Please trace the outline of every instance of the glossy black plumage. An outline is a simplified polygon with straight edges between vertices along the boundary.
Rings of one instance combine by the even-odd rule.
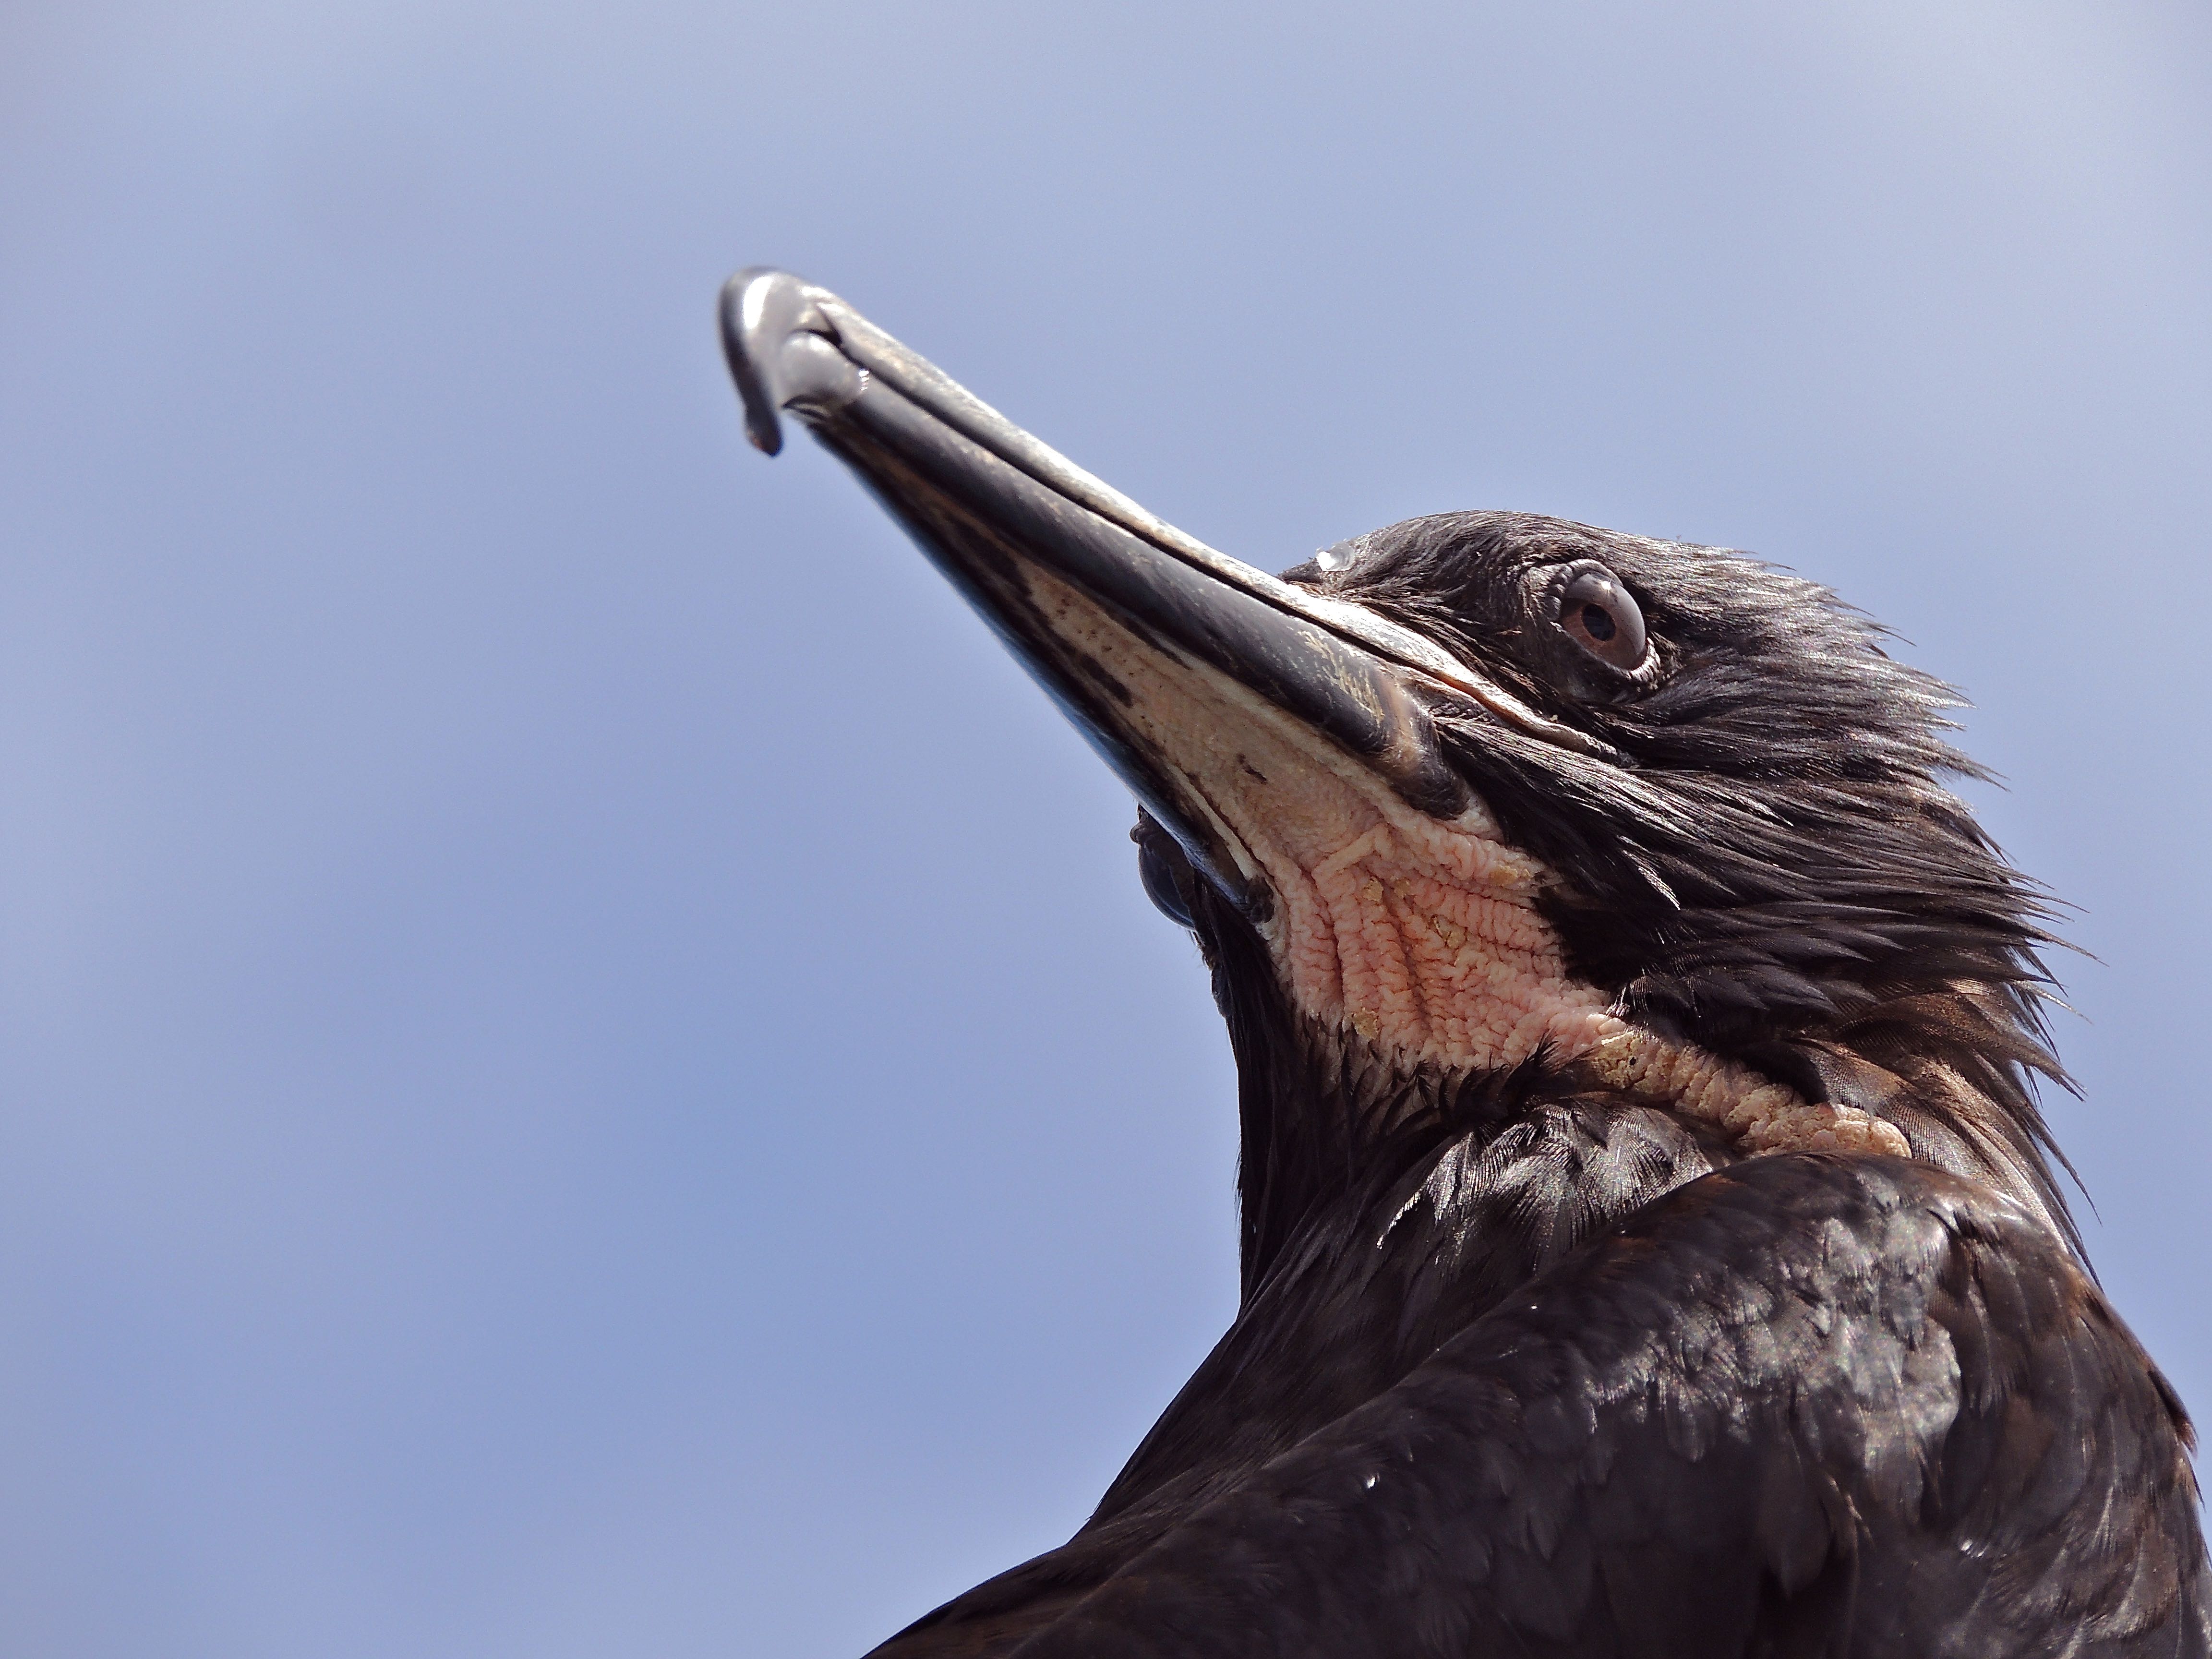
[[[1939,780],[1972,767],[1945,742],[1946,688],[1886,654],[1879,630],[1820,588],[1737,555],[1515,514],[1441,514],[1360,538],[1272,583],[1159,525],[1000,419],[823,291],[757,271],[732,284],[726,337],[763,447],[794,408],[897,514],[1139,793],[1145,885],[1204,949],[1239,1067],[1243,1295],[1237,1320],[1070,1542],[966,1593],[883,1644],[881,1659],[1073,1656],[2203,1655],[2212,1651],[2212,1594],[2183,1408],[2087,1273],[2031,1081],[2062,1078],[2039,1017],[2045,907]],[[1325,769],[1370,768],[1373,788],[1442,823],[1482,820],[1551,872],[1534,902],[1572,977],[1636,1029],[1880,1123],[1911,1157],[1802,1150],[1763,1155],[1658,1085],[1625,1085],[1551,1049],[1486,1068],[1420,1060],[1302,1004],[1286,985],[1279,897],[1210,799],[1237,733],[1288,717],[1310,731]],[[1557,621],[1561,585],[1589,570],[1639,608],[1617,664],[1578,647]]]
[[[1907,1161],[1802,1155],[1726,1163],[1659,1112],[1567,1100],[1451,1138],[1401,1174],[1316,1218],[1071,1544],[959,1599],[881,1650],[884,1654],[1552,1654],[2202,1652],[2204,1569],[2178,1405],[2069,1254],[2034,1219],[1959,1179]],[[2096,1492],[2124,1498],[2121,1514],[2077,1506]]]
[[[1482,1158],[1460,1143],[1430,1170],[1382,1247],[1391,1267],[1361,1261],[1357,1278],[1392,1273],[1427,1307],[1412,1327],[1368,1332],[1354,1364],[1327,1366],[1340,1396],[1238,1403],[1280,1437],[1266,1462],[1193,1426],[1181,1458],[1162,1455],[1149,1492],[1117,1492],[1072,1549],[964,1598],[889,1650],[915,1653],[999,1650],[963,1639],[969,1608],[1081,1566],[1102,1585],[1015,1651],[1031,1653],[1954,1653],[2191,1651],[2202,1630],[2179,1622],[2185,1582],[2202,1576],[2172,1437],[2176,1411],[2134,1344],[2046,1230],[1955,1179],[1907,1162],[1806,1156],[1753,1160],[1700,1179],[1598,1229],[1509,1291],[1459,1228],[1493,1200]],[[1340,1323],[1329,1299],[1374,1290],[1342,1281],[1343,1257],[1305,1263],[1278,1291],[1283,1322]],[[1535,1127],[1588,1155],[1644,1128],[1569,1108]],[[2106,1530],[2057,1525],[2082,1492],[2101,1488],[2130,1495],[2129,1523]],[[1352,1373],[1388,1352],[1403,1370],[1364,1398]],[[1171,1411],[1205,1414],[1220,1410],[1208,1390]]]

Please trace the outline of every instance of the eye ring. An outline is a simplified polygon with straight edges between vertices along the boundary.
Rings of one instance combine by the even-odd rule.
[[[1554,622],[1584,653],[1618,672],[1632,673],[1643,665],[1648,654],[1648,635],[1641,610],[1617,579],[1601,567],[1589,566],[1576,570],[1558,590]]]

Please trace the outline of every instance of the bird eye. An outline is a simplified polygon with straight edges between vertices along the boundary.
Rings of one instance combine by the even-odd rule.
[[[1618,671],[1632,672],[1643,663],[1647,652],[1647,636],[1643,615],[1633,599],[1607,572],[1587,568],[1574,575],[1560,591],[1557,620],[1560,628],[1586,653]]]

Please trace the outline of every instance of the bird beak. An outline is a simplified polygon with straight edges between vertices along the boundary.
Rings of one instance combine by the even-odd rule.
[[[1302,744],[1323,765],[1355,768],[1419,812],[1450,819],[1473,799],[1439,749],[1433,715],[1442,706],[1474,704],[1523,729],[1551,726],[1430,640],[1358,605],[1308,592],[1214,550],[1152,515],[1009,422],[827,291],[781,271],[756,268],[733,276],[721,296],[722,338],[755,447],[776,454],[787,410],[849,465],[979,611],[1207,878],[1248,915],[1262,915],[1270,902],[1267,878],[1208,778],[1246,759],[1247,741]]]

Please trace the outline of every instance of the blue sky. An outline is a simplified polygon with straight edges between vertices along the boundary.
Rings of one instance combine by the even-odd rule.
[[[1966,742],[2010,787],[1972,793],[1993,832],[2077,912],[2059,1040],[2086,1092],[2053,1114],[2099,1210],[2087,1238],[2114,1299],[2195,1405],[2212,1412],[2206,1091],[2205,546],[2212,508],[2212,21],[2185,4],[910,7],[77,2],[0,16],[0,1623],[26,1656],[844,1655],[1073,1528],[1232,1310],[1231,1073],[1191,946],[1141,899],[1121,790],[857,489],[804,442],[769,465],[744,447],[711,331],[715,289],[740,264],[779,263],[831,287],[1085,466],[1218,547],[1275,568],[1359,529],[1450,507],[1516,507],[1749,549],[1836,585],[1975,698]]]

